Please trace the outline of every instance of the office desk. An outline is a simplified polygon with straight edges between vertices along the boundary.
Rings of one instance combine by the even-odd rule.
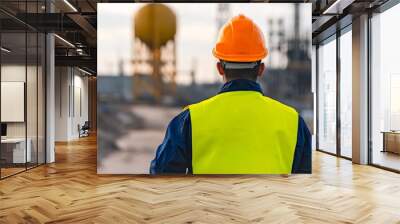
[[[385,131],[387,132],[382,132],[383,134],[383,151],[381,152],[390,152],[398,154],[400,154],[400,132],[398,131],[395,132],[391,131]]]
[[[4,139],[1,139],[1,153],[2,159],[3,159],[8,163],[12,163],[16,164],[20,163],[31,162],[31,145],[32,143],[30,138],[27,138],[27,142],[26,153],[25,152],[25,138],[8,138]]]

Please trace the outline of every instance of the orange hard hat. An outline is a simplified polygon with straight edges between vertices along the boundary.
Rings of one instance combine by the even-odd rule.
[[[221,60],[235,62],[253,62],[258,61],[262,59],[267,56],[268,52],[266,48],[264,39],[263,34],[259,28],[252,20],[241,14],[234,17],[222,27],[219,33],[217,42],[213,50],[213,55],[217,58]]]

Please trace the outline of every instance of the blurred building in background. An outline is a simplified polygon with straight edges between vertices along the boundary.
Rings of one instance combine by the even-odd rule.
[[[100,76],[99,81],[99,88],[104,91],[99,91],[100,98],[114,98],[113,100],[131,101],[135,103],[156,103],[161,105],[165,104],[183,106],[211,96],[217,92],[221,82],[209,83],[196,83],[197,68],[193,68],[189,71],[177,71],[176,60],[176,47],[175,35],[178,25],[173,10],[161,4],[148,4],[138,11],[133,25],[135,32],[132,43],[133,55],[132,62],[133,68],[132,81],[132,87],[126,84],[128,78],[124,76]],[[270,51],[265,76],[260,81],[265,88],[267,95],[296,107],[299,111],[312,110],[311,77],[311,62],[310,55],[311,47],[309,37],[300,35],[300,9],[298,4],[293,4],[294,23],[293,33],[285,33],[283,24],[287,21],[281,18],[270,19],[266,17],[269,32],[266,36],[267,44]],[[220,27],[232,16],[228,3],[219,3],[216,8],[217,12],[216,27]],[[184,73],[192,80],[187,84],[175,83],[176,73]],[[102,79],[107,80],[107,86],[102,86]],[[129,91],[133,92],[132,96],[127,96]],[[192,67],[196,66],[195,57]],[[125,61],[119,63],[131,63]]]
[[[265,73],[261,82],[265,88],[264,89],[266,95],[292,106],[297,109],[299,113],[303,116],[309,127],[312,127],[313,117],[313,95],[311,91],[311,40],[311,34],[304,36],[300,35],[300,9],[299,4],[293,4],[293,33],[286,34],[283,29],[285,21],[280,18],[272,19],[268,19],[268,29],[267,40],[270,53]]]

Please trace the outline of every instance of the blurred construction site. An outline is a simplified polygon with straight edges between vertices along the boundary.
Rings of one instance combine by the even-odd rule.
[[[157,147],[163,140],[168,122],[181,111],[187,105],[201,101],[218,93],[222,83],[216,71],[205,71],[204,60],[200,54],[179,61],[177,55],[181,49],[197,49],[193,46],[186,45],[183,37],[179,38],[179,32],[183,32],[180,26],[186,15],[175,11],[173,7],[168,4],[140,4],[132,16],[130,29],[132,34],[129,47],[131,52],[129,59],[122,58],[113,61],[114,70],[98,70],[98,173],[129,174],[148,174],[150,162],[154,157]],[[286,17],[272,16],[266,15],[258,19],[264,22],[258,25],[265,27],[265,40],[270,53],[266,62],[266,70],[263,77],[259,82],[263,88],[265,95],[292,106],[303,116],[311,130],[313,119],[313,95],[311,91],[311,26],[305,27],[300,21],[311,19],[302,15],[311,15],[311,8],[305,7],[298,4],[284,4]],[[236,13],[231,3],[215,3],[210,4],[215,11],[214,24],[206,24],[216,31],[212,34],[203,34],[211,43],[215,41],[218,29]],[[98,57],[111,57],[101,50],[101,34],[100,32]],[[198,77],[203,73],[211,73],[210,79],[205,81]],[[185,63],[187,69],[180,69],[179,63]],[[211,49],[208,57],[212,58]],[[100,8],[98,16],[102,17]],[[278,6],[280,4],[266,4]],[[119,42],[117,36],[114,41]]]

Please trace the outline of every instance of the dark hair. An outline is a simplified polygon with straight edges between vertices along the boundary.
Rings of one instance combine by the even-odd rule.
[[[228,80],[239,79],[248,79],[256,81],[257,80],[259,68],[261,63],[258,61],[256,66],[254,68],[236,69],[226,69],[222,60],[221,63],[224,70],[225,76]],[[231,63],[235,63],[233,62],[228,62]]]

